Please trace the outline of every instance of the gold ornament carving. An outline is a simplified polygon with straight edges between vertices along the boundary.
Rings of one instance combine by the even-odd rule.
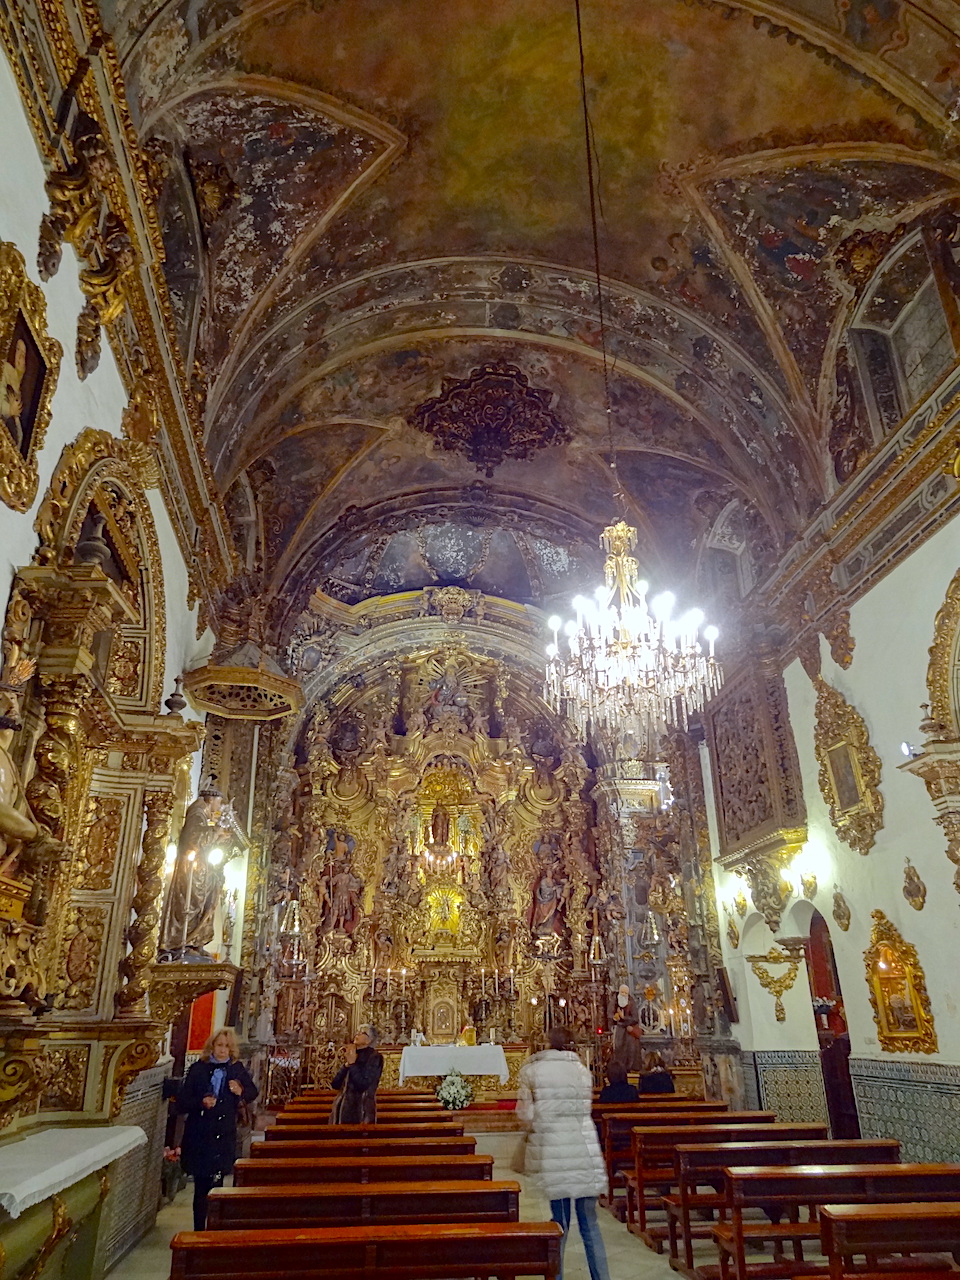
[[[927,895],[927,889],[917,870],[908,857],[905,862],[904,881],[902,889],[903,895],[909,905],[917,911],[922,910],[925,904]]]
[[[120,1053],[114,1069],[111,1090],[110,1117],[115,1120],[123,1106],[123,1098],[126,1088],[140,1072],[153,1066],[159,1058],[159,1045],[156,1041],[142,1038],[133,1041]]]
[[[812,873],[802,873],[800,877],[801,889],[804,897],[809,900],[813,900],[816,896],[818,892],[818,883],[816,875]]]
[[[740,933],[733,915],[728,915],[726,930],[726,936],[732,948],[737,949],[740,943]]]
[[[930,736],[939,739],[956,739],[960,733],[960,699],[958,695],[958,676],[960,669],[960,569],[951,581],[934,623],[934,637],[930,648],[926,681],[930,699],[928,721]]]
[[[822,796],[829,808],[831,821],[839,837],[862,855],[866,855],[872,847],[883,824],[883,797],[879,787],[881,772],[880,757],[870,743],[866,724],[854,707],[819,675],[814,682],[817,693],[815,732],[815,747],[820,768],[818,780]]]
[[[64,1241],[75,1238],[78,1230],[68,1213],[65,1202],[59,1194],[51,1196],[51,1229],[40,1248],[25,1268],[18,1274],[18,1280],[39,1280],[47,1268],[47,1264],[55,1251]]]
[[[134,918],[126,930],[125,940],[128,950],[120,963],[121,987],[115,996],[118,1013],[130,1013],[139,1007],[146,993],[147,968],[156,956],[160,914],[159,903],[163,888],[162,871],[175,796],[172,791],[147,791],[144,797],[145,826],[142,838],[140,861],[137,870],[136,886],[131,906]]]
[[[36,1061],[36,1070],[42,1082],[39,1104],[40,1111],[82,1111],[84,1100],[90,1051],[88,1046],[61,1046],[46,1044]]]
[[[749,955],[745,957],[762,987],[775,996],[775,1017],[778,1022],[784,1022],[787,1018],[782,996],[793,987],[799,970],[800,957],[773,946],[766,955]],[[768,965],[788,966],[784,971],[776,975],[770,972]]]
[[[839,889],[834,889],[832,915],[839,928],[845,932],[849,930],[852,918],[851,911],[846,899]]]
[[[27,278],[24,259],[14,245],[0,240],[0,363],[4,366],[0,390],[0,500],[17,511],[27,511],[35,499],[38,485],[38,456],[49,424],[52,398],[59,371],[62,347],[46,333],[46,306],[42,290]]]
[[[152,1021],[168,1026],[178,1020],[195,999],[208,992],[232,986],[240,971],[236,966],[228,963],[197,964],[176,962],[164,962],[151,964],[148,991],[150,1015]]]
[[[33,1106],[42,1086],[42,1080],[36,1064],[40,1051],[40,1040],[34,1033],[5,1030],[0,1032],[0,1130],[10,1124],[20,1110]]]
[[[94,1007],[99,976],[100,960],[106,929],[106,909],[93,905],[83,905],[73,902],[68,907],[62,947],[62,961],[65,975],[61,978],[62,992],[62,1006],[68,1009],[89,1010]]]
[[[84,890],[102,890],[108,888],[112,882],[121,830],[124,806],[120,797],[97,795],[89,798],[87,812],[87,822],[82,834],[80,844],[82,863],[77,888]]]
[[[740,889],[734,899],[734,905],[738,914],[742,920],[745,918],[748,910],[748,903],[745,895],[742,889]]]
[[[874,910],[870,945],[864,953],[866,976],[881,1048],[888,1052],[911,1052],[931,1054],[938,1052],[938,1042],[924,973],[915,948],[907,942],[881,910]]]

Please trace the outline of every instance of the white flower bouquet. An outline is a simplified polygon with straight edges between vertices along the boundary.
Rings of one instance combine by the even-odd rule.
[[[436,1089],[436,1096],[444,1108],[452,1110],[462,1109],[469,1105],[473,1098],[473,1089],[458,1070],[454,1069],[449,1072]]]

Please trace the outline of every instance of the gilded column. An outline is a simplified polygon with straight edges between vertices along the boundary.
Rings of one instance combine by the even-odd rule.
[[[142,853],[137,872],[135,891],[131,905],[134,917],[125,934],[125,941],[129,949],[120,962],[121,987],[114,997],[118,1015],[143,1017],[143,1001],[147,986],[147,968],[156,957],[161,895],[163,887],[162,870],[175,797],[171,791],[146,791],[144,799],[145,828],[141,844]]]

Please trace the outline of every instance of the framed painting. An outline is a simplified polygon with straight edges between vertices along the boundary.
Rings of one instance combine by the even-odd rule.
[[[866,974],[880,1046],[886,1052],[936,1053],[938,1045],[929,996],[926,989],[925,976],[914,947],[905,941],[896,928],[880,910],[874,910],[871,943],[864,955]]]
[[[814,682],[817,693],[815,728],[815,746],[819,767],[819,787],[830,814],[831,821],[839,837],[864,856],[870,851],[883,824],[884,801],[880,788],[881,760],[870,742],[866,724],[859,712],[834,688],[818,675]]]
[[[52,397],[59,371],[62,349],[47,333],[45,300],[40,288],[28,279],[23,257],[14,245],[0,240],[0,499],[15,510],[25,511],[32,505],[38,486],[37,454],[42,446],[50,417]]]

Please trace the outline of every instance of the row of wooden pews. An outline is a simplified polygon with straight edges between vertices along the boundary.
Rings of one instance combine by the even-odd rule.
[[[942,1279],[960,1257],[960,1165],[902,1164],[898,1140],[829,1140],[826,1126],[780,1123],[773,1112],[731,1111],[723,1104],[661,1099],[594,1111],[608,1172],[607,1204],[616,1213],[623,1206],[628,1227],[659,1253],[668,1245],[670,1266],[693,1280],[784,1280],[811,1275],[829,1275],[834,1280]],[[710,1240],[715,1260],[695,1255],[694,1241]]]
[[[327,1277],[379,1280],[412,1280],[416,1277],[543,1276],[553,1280],[559,1270],[560,1228],[554,1223],[519,1222],[519,1184],[493,1180],[493,1158],[476,1154],[474,1138],[464,1136],[461,1117],[441,1110],[431,1096],[381,1092],[376,1125],[329,1125],[333,1096],[313,1090],[285,1108],[262,1142],[254,1144],[249,1158],[236,1162],[234,1186],[210,1193],[207,1231],[181,1233],[174,1238],[171,1280],[214,1280],[233,1275],[248,1280],[322,1280]]]

